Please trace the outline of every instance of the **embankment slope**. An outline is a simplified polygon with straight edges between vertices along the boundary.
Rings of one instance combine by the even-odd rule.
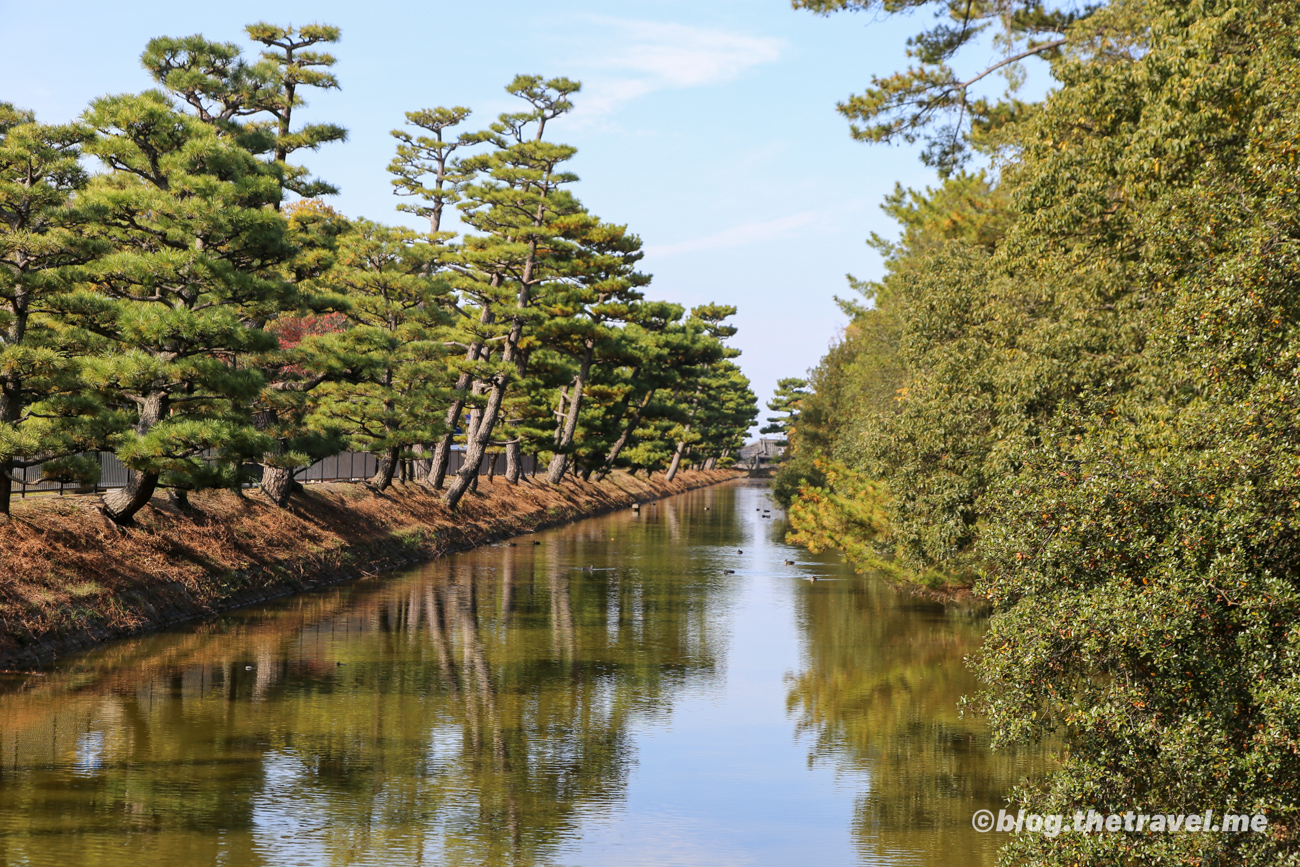
[[[735,478],[731,471],[681,472],[671,484],[660,477],[647,480],[616,473],[600,483],[567,482],[559,487],[527,481],[517,486],[482,479],[479,493],[465,497],[455,514],[419,485],[399,485],[379,495],[360,484],[313,485],[294,497],[289,509],[278,509],[255,492],[242,497],[226,490],[194,494],[190,511],[177,508],[160,495],[137,518],[137,526],[124,529],[105,519],[92,498],[48,498],[26,502],[0,528],[0,669],[40,666],[59,654],[295,592],[436,557],[440,555]]]

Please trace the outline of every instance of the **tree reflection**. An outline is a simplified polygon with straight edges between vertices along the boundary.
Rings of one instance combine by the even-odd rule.
[[[975,693],[978,685],[963,664],[963,657],[977,649],[984,628],[982,618],[945,613],[943,607],[908,599],[868,577],[828,593],[825,585],[807,584],[799,595],[805,638],[806,669],[791,678],[787,701],[799,729],[812,739],[812,758],[863,771],[868,782],[855,810],[854,833],[865,861],[890,863],[906,854],[923,864],[992,865],[1002,835],[979,835],[971,829],[971,816],[978,809],[1002,809],[1011,787],[1025,776],[1042,772],[1043,752],[990,753],[985,728],[977,720],[961,718],[959,697]]]
[[[720,587],[693,569],[684,545],[664,552],[651,531],[634,557],[611,556],[612,522],[590,522],[543,546],[489,549],[431,565],[408,580],[288,603],[275,615],[249,616],[222,632],[154,637],[148,656],[126,648],[75,673],[57,675],[24,692],[0,696],[0,863],[135,864],[145,857],[164,863],[273,864],[277,863],[525,865],[550,862],[588,819],[621,800],[634,759],[631,730],[637,719],[666,712],[679,688],[716,670],[709,609]]]

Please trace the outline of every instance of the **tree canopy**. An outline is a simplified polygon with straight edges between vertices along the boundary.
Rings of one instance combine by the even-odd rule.
[[[1007,864],[1217,863],[1272,864],[1294,861],[1296,800],[1297,614],[1300,586],[1291,531],[1299,505],[1295,381],[1300,314],[1295,305],[1297,20],[1294,6],[1248,0],[1112,0],[1024,30],[1057,83],[1041,103],[1006,108],[994,149],[977,109],[961,145],[995,157],[985,173],[957,170],[956,148],[927,152],[947,173],[935,189],[892,195],[885,207],[903,227],[899,241],[877,241],[888,266],[881,282],[856,284],[864,300],[844,303],[853,324],[812,375],[781,488],[791,496],[795,538],[813,547],[837,547],[861,566],[933,588],[968,588],[993,606],[992,625],[973,663],[985,686],[971,706],[988,714],[998,740],[1060,739],[1060,768],[1014,795],[1029,812],[1226,812],[1268,815],[1267,834],[1019,834],[1004,851]],[[945,23],[911,45],[921,65],[858,105],[862,118],[907,117],[901,126],[862,128],[875,141],[936,129],[929,93],[947,93],[938,65],[961,40],[940,40]],[[976,4],[971,14],[1016,27],[1043,8]],[[798,3],[813,11],[867,8],[893,13],[919,4]]]
[[[483,461],[505,452],[508,482],[521,483],[524,454],[549,467],[549,483],[622,469],[668,470],[728,460],[756,413],[755,400],[728,347],[730,309],[704,304],[688,317],[681,307],[647,299],[640,238],[627,227],[589,213],[574,192],[573,147],[551,139],[581,89],[569,78],[519,75],[505,87],[521,109],[502,113],[484,129],[466,130],[470,108],[436,107],[408,111],[389,168],[399,209],[428,221],[416,230],[337,213],[323,198],[338,190],[297,161],[348,136],[340,124],[300,122],[307,95],[340,88],[328,47],[340,41],[339,29],[322,23],[290,28],[260,21],[244,29],[255,51],[200,35],[151,39],[140,60],[159,88],[97,98],[74,123],[47,126],[20,109],[0,103],[0,512],[7,513],[13,484],[35,466],[45,479],[94,480],[97,450],[114,452],[127,469],[127,485],[103,495],[104,514],[125,525],[162,489],[184,508],[193,489],[257,485],[279,506],[288,504],[301,469],[344,448],[372,452],[379,461],[372,488],[419,482],[454,507],[475,488]],[[464,234],[443,230],[447,206],[459,208]],[[665,449],[637,449],[643,437],[676,436]],[[444,485],[453,450],[465,457],[449,487]]]

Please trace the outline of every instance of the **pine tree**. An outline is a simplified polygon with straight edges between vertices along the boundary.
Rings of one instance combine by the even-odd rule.
[[[807,381],[799,378],[787,377],[779,380],[773,399],[767,403],[767,408],[778,415],[766,419],[770,423],[759,430],[761,434],[776,434],[779,438],[777,445],[783,448],[789,448],[789,435],[798,420],[803,400],[808,396]]]
[[[573,108],[567,97],[579,89],[578,83],[561,78],[546,81],[536,76],[518,76],[506,90],[531,104],[530,111],[501,115],[492,128],[495,151],[463,161],[466,170],[479,173],[480,180],[466,185],[460,205],[464,221],[483,235],[466,239],[466,263],[486,278],[477,281],[478,300],[484,316],[503,327],[499,362],[479,367],[476,386],[483,397],[481,407],[467,430],[465,463],[444,498],[453,509],[477,477],[478,466],[495,429],[509,385],[526,374],[528,347],[524,342],[526,329],[540,317],[533,305],[535,294],[550,277],[547,261],[559,232],[555,221],[580,212],[580,206],[564,188],[578,179],[560,167],[576,153],[574,148],[543,141],[546,124]],[[518,440],[506,441],[509,480],[517,482],[520,469]]]
[[[336,62],[332,56],[309,50],[313,45],[338,41],[339,29],[321,24],[296,29],[260,23],[244,28],[249,37],[267,47],[258,63],[248,64],[236,44],[212,42],[199,35],[180,38],[160,37],[150,41],[141,59],[156,81],[188,105],[198,117],[245,148],[271,161],[269,174],[277,179],[283,191],[273,205],[282,208],[284,189],[309,197],[338,192],[330,183],[307,179],[307,169],[286,162],[294,152],[346,140],[347,130],[335,124],[309,124],[295,131],[292,122],[294,109],[305,104],[300,88],[338,89],[337,79],[326,70]],[[254,362],[268,381],[256,404],[254,417],[259,429],[273,436],[272,447],[260,460],[262,490],[278,505],[284,506],[294,487],[294,470],[332,452],[339,442],[332,431],[314,431],[304,427],[309,392],[343,369],[346,360],[326,357],[329,340],[293,349],[298,361],[287,360],[275,349]],[[288,314],[285,323],[263,322],[277,335],[298,329],[298,314],[329,310],[329,300],[305,291],[305,284],[328,268],[331,237],[343,222],[316,204],[297,210],[291,224],[300,253],[280,268],[280,276],[296,285],[303,310]],[[308,349],[318,367],[313,375],[300,377],[302,356]],[[295,373],[287,378],[280,375],[287,369]]]
[[[87,175],[79,163],[80,150],[90,132],[76,124],[52,126],[37,123],[33,115],[0,102],[0,514],[8,514],[15,470],[40,464],[46,476],[86,478],[98,468],[94,462],[73,459],[77,452],[93,447],[104,434],[92,422],[102,410],[80,381],[81,353],[89,350],[71,335],[58,333],[58,323],[48,316],[60,296],[70,291],[76,267],[93,259],[102,249],[84,231],[91,214],[71,201],[86,185]]]
[[[633,318],[619,332],[617,342],[622,348],[617,368],[610,365],[608,381],[601,384],[608,390],[611,400],[588,426],[583,438],[583,447],[590,455],[584,468],[583,478],[589,478],[594,471],[599,481],[615,467],[621,451],[630,444],[657,394],[676,385],[682,362],[679,356],[688,342],[683,336],[687,330],[680,322],[685,310],[678,305],[661,302],[643,302],[635,306]]]
[[[209,124],[176,111],[170,100],[158,92],[99,98],[86,113],[84,121],[98,133],[86,147],[108,170],[92,179],[84,198],[97,212],[97,233],[114,251],[95,262],[88,283],[64,307],[79,326],[110,341],[115,351],[92,362],[89,373],[112,405],[130,412],[133,427],[117,439],[117,453],[129,470],[126,487],[104,495],[105,512],[118,523],[129,523],[160,483],[184,490],[215,484],[236,485],[238,464],[272,445],[252,426],[249,409],[265,378],[242,360],[274,347],[274,338],[255,325],[298,307],[295,291],[272,270],[296,254],[283,217],[270,207],[279,200],[280,186],[262,162]]]
[[[340,424],[355,448],[375,453],[379,466],[369,484],[381,492],[391,484],[399,462],[414,444],[428,442],[443,433],[437,411],[447,399],[444,333],[447,320],[442,304],[451,287],[440,273],[447,252],[442,245],[408,229],[387,227],[361,220],[341,238],[338,263],[323,279],[348,301],[346,316],[353,325],[339,336],[339,346],[355,374],[346,380],[323,384],[314,416],[319,422]]]
[[[679,470],[688,447],[701,439],[699,432],[693,429],[714,365],[723,360],[740,356],[740,350],[723,346],[722,341],[736,333],[736,327],[721,324],[736,312],[735,306],[709,304],[695,307],[691,313],[691,322],[716,344],[716,357],[710,358],[707,362],[685,370],[683,381],[676,395],[680,403],[680,423],[672,429],[671,435],[677,442],[666,472],[666,480],[672,481]]]
[[[1031,57],[1052,61],[1059,59],[1073,40],[1078,45],[1106,30],[1088,26],[1088,18],[1105,4],[1052,3],[1044,0],[1009,0],[1005,2],[949,2],[945,0],[792,0],[792,6],[825,15],[838,11],[869,11],[895,14],[930,7],[941,22],[907,41],[908,69],[883,77],[873,76],[870,88],[839,103],[838,110],[851,121],[854,139],[871,142],[927,142],[921,159],[947,176],[970,156],[972,141],[998,140],[1001,129],[1027,114],[1027,106],[1013,96],[1025,77],[1019,66]],[[962,52],[974,53],[991,28],[1002,56],[969,77],[958,76],[955,62]],[[1008,96],[992,100],[974,95],[975,87],[996,72],[1007,76]]]
[[[324,144],[346,140],[347,130],[337,124],[309,124],[293,129],[293,111],[306,104],[301,92],[302,88],[339,89],[338,80],[328,70],[336,61],[332,55],[309,49],[316,45],[338,42],[339,28],[316,24],[298,28],[277,26],[262,22],[244,28],[250,39],[265,46],[258,63],[248,63],[237,44],[214,42],[200,35],[181,37],[157,37],[149,42],[142,56],[142,64],[159,84],[187,104],[198,118],[215,126],[222,134],[236,137],[241,147],[267,158],[276,166],[282,187],[307,198],[337,193],[337,189],[327,182],[309,178],[306,168],[287,163],[290,156],[301,149],[317,150]]]
[[[399,196],[415,198],[416,202],[399,204],[398,209],[429,219],[431,234],[440,234],[445,207],[460,201],[460,189],[473,175],[454,158],[455,151],[491,140],[486,133],[461,133],[454,140],[448,138],[449,132],[467,120],[472,112],[465,107],[437,108],[406,112],[407,123],[428,133],[420,135],[397,129],[391,133],[399,142],[396,155],[389,165],[394,193]],[[444,432],[432,446],[430,457],[421,461],[416,477],[435,491],[442,488],[450,458],[453,438],[466,404],[466,397],[472,384],[472,371],[484,347],[477,333],[466,334],[464,328],[449,337],[463,349],[463,358],[455,367],[451,402],[445,413]],[[451,309],[456,320],[489,316],[491,307],[484,305],[476,313],[466,310],[467,305],[452,304]],[[419,455],[431,451],[424,443],[413,447]],[[485,325],[485,320],[467,325],[470,332]]]
[[[341,311],[348,308],[348,299],[331,292],[325,281],[336,264],[339,237],[354,230],[352,224],[331,208],[315,200],[301,200],[285,208],[291,238],[297,247],[296,255],[279,269],[285,280],[300,290],[299,304],[311,309],[280,315],[266,323],[265,329],[277,339],[277,347],[257,357],[253,362],[266,381],[253,406],[253,418],[258,430],[273,438],[272,448],[262,455],[260,487],[273,503],[284,508],[297,487],[295,472],[343,449],[345,441],[339,424],[310,416],[318,402],[313,392],[328,382],[346,381],[357,377],[356,360],[346,349],[342,336],[350,322]]]
[[[547,480],[552,484],[560,484],[569,465],[569,454],[573,447],[585,391],[599,350],[609,345],[613,337],[611,324],[635,317],[634,304],[642,298],[639,288],[649,284],[649,277],[634,271],[634,264],[641,259],[640,239],[627,233],[626,227],[605,224],[593,219],[579,219],[566,233],[572,244],[567,261],[563,267],[564,280],[555,287],[548,302],[551,308],[551,326],[542,336],[542,340],[577,362],[573,377],[562,394],[552,444],[553,458],[548,469]]]
[[[720,460],[728,459],[730,452],[743,447],[747,432],[758,416],[757,398],[750,387],[749,381],[734,362],[724,359],[711,369],[695,421],[700,437],[697,455],[702,469],[713,470]]]
[[[292,121],[295,109],[306,104],[300,92],[302,88],[339,89],[337,78],[327,70],[337,62],[332,55],[311,49],[316,45],[336,43],[340,37],[340,29],[331,25],[313,24],[297,28],[260,22],[244,28],[249,38],[265,46],[258,69],[268,83],[265,94],[258,107],[273,116],[274,143],[271,156],[282,169],[282,186],[306,198],[338,193],[337,187],[324,181],[308,178],[306,169],[286,162],[292,154],[303,149],[317,150],[323,144],[346,141],[347,129],[335,124],[306,124],[294,130]]]

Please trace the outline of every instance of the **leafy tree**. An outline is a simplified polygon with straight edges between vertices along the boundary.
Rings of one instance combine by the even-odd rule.
[[[1295,860],[1297,696],[1296,621],[1300,592],[1292,530],[1297,500],[1296,366],[1300,317],[1295,300],[1296,190],[1294,101],[1300,90],[1294,7],[1228,0],[1194,4],[1116,4],[1106,15],[1134,23],[1134,42],[1145,46],[1129,64],[1072,63],[1027,139],[1021,172],[1023,221],[1042,251],[1078,270],[1098,261],[1126,263],[1119,276],[1141,288],[1141,304],[1125,317],[1147,337],[1125,389],[1096,389],[1088,402],[1063,414],[1039,447],[1021,452],[1021,469],[993,490],[984,553],[990,564],[983,588],[998,608],[978,669],[990,687],[984,703],[1002,740],[1062,732],[1070,755],[1049,785],[1020,793],[1034,807],[1081,800],[1138,811],[1193,812],[1192,804],[1215,804],[1218,811],[1269,815],[1270,830],[1262,834],[1103,835],[1051,842],[1016,839],[1007,855],[1021,864],[1101,863],[1122,857],[1154,863],[1278,864]],[[1101,200],[1115,213],[1107,219],[1095,211]]]
[[[767,403],[768,410],[778,414],[767,419],[769,424],[760,429],[761,434],[777,434],[780,438],[777,443],[780,447],[788,447],[789,443],[788,436],[798,420],[803,400],[808,396],[807,381],[799,378],[788,377],[779,380],[773,399]]]
[[[870,142],[914,142],[925,139],[924,162],[949,175],[969,156],[972,136],[996,143],[1001,126],[1026,114],[1027,107],[1011,95],[999,100],[973,96],[972,89],[994,73],[1003,72],[1013,92],[1021,81],[1018,64],[1030,58],[1057,59],[1071,45],[1099,32],[1091,18],[1096,6],[1071,2],[1050,5],[1039,0],[949,2],[945,0],[792,0],[792,6],[824,15],[839,11],[902,13],[937,7],[936,16],[943,22],[908,39],[907,56],[915,63],[906,70],[882,77],[874,75],[869,89],[838,104],[839,112],[851,120],[854,139]],[[961,51],[975,47],[994,28],[994,42],[1002,51],[1001,57],[972,76],[960,76],[953,65]]]
[[[482,133],[462,133],[454,140],[447,140],[448,131],[462,124],[472,113],[467,107],[437,108],[406,112],[407,124],[425,130],[429,135],[418,135],[402,130],[395,130],[390,134],[398,140],[397,153],[389,165],[395,195],[416,198],[417,202],[399,204],[398,209],[428,219],[433,233],[441,231],[442,218],[446,205],[460,201],[460,189],[470,178],[452,156],[458,149],[483,143],[488,137]]]
[[[315,45],[338,42],[340,34],[337,27],[316,24],[298,28],[259,23],[245,27],[248,37],[266,47],[259,62],[251,64],[244,60],[238,44],[213,42],[200,35],[184,37],[157,37],[148,43],[141,62],[157,82],[188,105],[200,119],[237,138],[241,146],[274,162],[282,187],[309,198],[338,192],[330,183],[308,178],[307,169],[286,162],[294,152],[346,140],[347,130],[335,124],[307,124],[295,130],[292,122],[294,109],[304,105],[301,88],[338,89],[338,81],[327,69],[336,63],[334,56],[310,49]]]
[[[716,353],[697,366],[685,368],[685,378],[673,395],[675,402],[680,400],[678,414],[679,423],[669,433],[677,443],[666,471],[667,480],[672,481],[679,469],[683,458],[689,446],[701,440],[699,432],[693,429],[707,391],[717,387],[718,383],[710,378],[717,374],[716,364],[740,355],[740,351],[723,345],[721,341],[736,334],[737,328],[722,323],[736,312],[736,307],[706,303],[691,310],[690,324],[707,336],[707,344]]]
[[[399,142],[396,155],[389,165],[395,195],[416,198],[416,202],[399,204],[398,209],[429,219],[431,233],[440,233],[445,206],[460,201],[460,189],[474,176],[453,157],[456,150],[487,142],[491,137],[484,133],[461,133],[453,140],[448,140],[449,131],[463,123],[472,114],[467,107],[445,108],[440,107],[406,113],[407,123],[427,132],[425,136],[401,130],[391,132]],[[492,316],[491,305],[481,305],[476,313],[467,310],[465,305],[453,304],[451,308],[457,321],[477,317],[479,321],[466,323],[450,336],[464,352],[463,360],[457,366],[453,397],[445,415],[444,432],[432,447],[432,455],[417,474],[417,478],[436,491],[442,488],[449,462],[454,435],[465,409],[475,366],[484,350],[481,329],[490,323],[484,317]],[[427,451],[425,444],[416,444],[415,452]]]
[[[572,380],[561,394],[552,444],[553,458],[548,468],[547,481],[556,485],[563,479],[574,444],[586,389],[598,351],[609,346],[613,335],[610,324],[636,316],[633,305],[643,297],[638,288],[649,284],[649,277],[635,271],[634,266],[643,256],[639,238],[626,232],[626,228],[587,218],[573,221],[576,225],[565,233],[573,243],[563,270],[565,280],[555,287],[548,299],[551,316],[549,327],[540,336],[542,340],[578,362]]]
[[[607,367],[601,385],[607,392],[609,400],[585,425],[580,447],[584,466],[583,478],[588,479],[594,471],[598,481],[614,468],[621,452],[631,441],[656,396],[677,384],[680,370],[686,362],[682,355],[696,345],[680,321],[684,313],[682,307],[664,302],[649,302],[636,305],[635,318],[619,331],[618,343],[624,347],[622,363]]]
[[[76,267],[93,259],[102,249],[84,231],[89,214],[71,199],[84,188],[88,177],[78,161],[89,131],[77,125],[39,125],[32,114],[0,102],[0,514],[8,514],[16,470],[40,464],[45,475],[86,477],[97,470],[97,463],[74,459],[76,453],[93,447],[103,434],[91,421],[102,409],[80,382],[80,352],[87,350],[47,316],[56,298],[70,291]]]
[[[345,315],[353,324],[337,338],[339,347],[354,374],[321,387],[314,420],[341,424],[354,448],[376,453],[379,465],[369,484],[381,492],[391,484],[400,459],[412,445],[429,441],[443,433],[436,412],[446,397],[446,369],[442,333],[446,320],[441,301],[450,288],[439,273],[446,251],[442,245],[410,230],[381,226],[364,220],[355,222],[355,230],[341,236],[338,263],[323,279],[349,302]]]
[[[305,104],[300,88],[339,89],[337,78],[327,70],[337,62],[333,56],[313,49],[316,45],[336,43],[340,38],[340,29],[331,25],[314,24],[296,28],[259,22],[244,28],[250,39],[265,46],[258,69],[269,84],[267,95],[258,106],[273,117],[274,144],[271,154],[283,173],[283,186],[306,198],[338,193],[336,186],[317,179],[309,179],[304,168],[287,164],[290,154],[303,149],[316,150],[325,143],[346,141],[347,129],[335,124],[306,124],[294,130],[292,121],[294,109]]]
[[[921,578],[958,570],[975,577],[997,614],[976,666],[989,688],[980,700],[1001,742],[1061,736],[1067,748],[1059,770],[1016,795],[1032,812],[1069,812],[1084,805],[1106,812],[1190,813],[1205,809],[1271,816],[1269,834],[1020,836],[1004,856],[1012,864],[1199,863],[1272,864],[1295,860],[1297,694],[1295,622],[1300,596],[1291,528],[1299,497],[1294,405],[1296,342],[1295,100],[1299,87],[1293,7],[1245,0],[1114,2],[1068,28],[1071,48],[1052,59],[1060,88],[1016,125],[1017,149],[1002,171],[1001,189],[1013,220],[953,238],[927,205],[916,212],[933,243],[906,232],[871,308],[857,310],[856,325],[889,317],[902,377],[892,410],[854,402],[884,389],[850,388],[828,410],[862,412],[854,428],[801,420],[794,445],[824,432],[826,486],[808,486],[791,512],[801,540],[839,545],[867,565],[892,554]],[[856,334],[850,335],[836,382],[866,383]]]
[[[749,381],[734,362],[722,359],[711,371],[695,421],[700,438],[693,453],[702,469],[712,470],[721,459],[727,458],[730,452],[743,446],[746,434],[758,415],[757,399],[750,387]]]
[[[345,447],[340,425],[331,420],[310,417],[316,403],[313,392],[325,383],[355,379],[357,358],[349,353],[341,336],[350,322],[340,310],[348,308],[348,299],[330,291],[327,278],[337,261],[338,238],[354,229],[349,221],[317,200],[301,200],[285,209],[292,239],[297,246],[297,254],[281,268],[281,275],[300,290],[300,303],[326,312],[298,312],[281,315],[265,324],[266,330],[276,338],[278,346],[253,360],[266,382],[253,407],[255,426],[274,440],[271,450],[262,455],[260,488],[277,506],[286,506],[292,493],[299,488],[293,477],[297,471]]]
[[[870,306],[841,301],[854,320],[843,339],[813,374],[814,393],[806,398],[791,457],[776,478],[777,495],[788,499],[804,484],[823,489],[815,498],[828,510],[843,502],[828,485],[827,466],[855,491],[871,491],[883,500],[869,509],[890,513],[890,520],[868,524],[880,536],[853,541],[852,551],[876,553],[858,565],[884,569],[903,580],[971,582],[981,497],[989,480],[1008,471],[1006,448],[1011,439],[1030,436],[1062,398],[1074,395],[1083,376],[1099,376],[1081,357],[1110,358],[1105,329],[1083,319],[1067,332],[1054,317],[1069,299],[1026,265],[1016,279],[1001,277],[991,258],[1012,222],[1003,191],[990,187],[982,176],[958,174],[926,193],[896,190],[884,207],[905,229],[899,242],[872,241],[886,256],[887,274],[880,284],[853,282]],[[815,537],[815,524],[796,526],[805,540]],[[803,521],[810,512],[802,509],[794,520]]]
[[[506,90],[530,104],[530,111],[501,114],[492,128],[494,151],[464,160],[464,169],[478,173],[478,180],[465,186],[460,206],[464,221],[483,234],[466,239],[466,259],[485,279],[476,280],[479,306],[492,305],[484,314],[504,327],[499,362],[483,366],[475,378],[482,397],[482,410],[471,420],[466,440],[465,463],[444,498],[453,509],[477,477],[478,467],[495,430],[510,383],[525,375],[530,347],[524,342],[526,330],[541,314],[534,306],[534,295],[552,276],[547,265],[561,230],[555,221],[580,213],[580,205],[564,188],[578,178],[560,167],[576,153],[574,148],[543,141],[546,124],[573,108],[569,98],[581,85],[561,77],[545,81],[537,76],[518,76]],[[506,441],[510,481],[519,480],[518,440]]]
[[[267,47],[258,62],[249,64],[236,44],[213,42],[200,35],[155,38],[147,46],[141,60],[156,81],[192,109],[196,116],[253,153],[270,160],[269,173],[283,188],[307,197],[337,193],[335,186],[309,177],[306,168],[286,162],[294,152],[346,140],[347,130],[335,124],[309,124],[294,131],[292,120],[294,109],[304,104],[302,88],[338,89],[338,81],[327,71],[335,62],[333,56],[310,50],[314,45],[338,41],[339,29],[324,24],[296,28],[259,23],[245,28],[249,37]],[[306,348],[294,342],[298,362],[274,350],[254,362],[267,380],[253,415],[259,429],[272,436],[272,447],[261,459],[261,488],[275,503],[284,506],[294,488],[293,471],[337,450],[339,440],[333,427],[318,431],[306,428],[307,393],[331,376],[340,373],[346,362],[322,352],[331,343],[315,341],[310,346],[317,373],[303,377],[301,361]],[[317,202],[297,208],[290,222],[299,254],[280,268],[280,275],[298,288],[301,307],[309,318],[329,307],[329,300],[304,291],[304,283],[329,268],[332,239],[344,221]],[[279,335],[296,330],[298,313],[288,314],[292,321],[263,323]],[[278,210],[283,205],[282,196],[273,203]]]
[[[97,233],[114,251],[95,262],[86,287],[60,305],[78,326],[109,341],[114,351],[91,362],[88,373],[112,406],[129,411],[133,426],[116,440],[116,451],[128,469],[127,486],[104,495],[105,512],[116,522],[129,523],[160,483],[183,490],[214,484],[236,485],[238,464],[269,447],[268,438],[254,430],[248,409],[264,382],[261,373],[239,365],[239,359],[273,348],[274,338],[255,325],[298,307],[294,290],[271,269],[296,254],[283,217],[269,207],[279,199],[279,184],[251,154],[201,120],[178,112],[169,99],[157,92],[97,99],[84,118],[97,135],[86,147],[108,170],[92,180],[83,198],[97,213]]]

